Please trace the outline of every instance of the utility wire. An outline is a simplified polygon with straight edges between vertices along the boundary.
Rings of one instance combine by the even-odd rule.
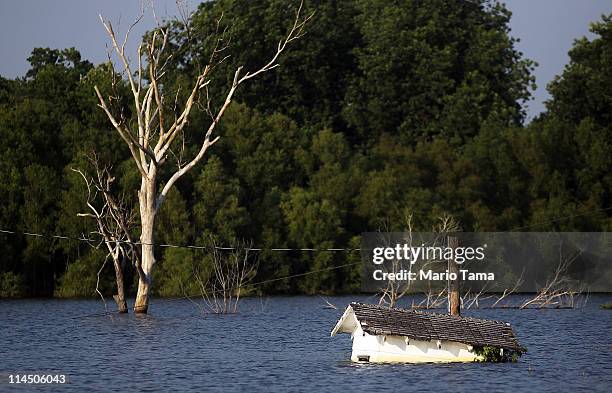
[[[612,206],[593,210],[583,213],[570,215],[563,217],[558,218],[547,221],[537,223],[519,227],[516,227],[509,230],[506,232],[516,231],[535,227],[547,224],[554,223],[577,217],[585,216],[589,215],[593,213],[604,212],[602,211],[612,210]]]
[[[80,237],[64,235],[55,235],[16,230],[0,229],[0,233],[15,235],[21,235],[42,238],[79,241],[89,243],[101,242],[101,239],[95,239],[84,237]],[[512,228],[503,232],[509,232],[523,230],[547,224],[554,223],[577,217],[586,216],[595,213],[612,210],[612,206],[593,210],[582,213],[559,217],[551,220]],[[112,243],[132,244],[137,246],[148,245],[164,248],[179,248],[204,250],[208,249],[212,250],[213,246],[193,245],[182,245],[161,243],[131,242],[127,240],[117,240]],[[328,251],[332,252],[339,251],[360,251],[360,248],[247,248],[248,251],[310,251],[314,252],[323,251]],[[235,247],[214,246],[214,249],[221,250],[235,250]]]
[[[253,283],[248,283],[237,287],[224,290],[217,290],[208,292],[209,295],[246,288],[249,287],[253,287],[270,283],[294,278],[301,277],[326,271],[330,271],[361,264],[361,260],[360,262],[355,262],[326,268],[297,274],[265,280]],[[158,304],[171,302],[179,300],[188,299],[201,295],[201,293],[191,295],[186,295],[179,297],[165,298],[154,302],[150,302],[149,305],[153,303]],[[69,319],[76,319],[89,317],[100,316],[111,314],[118,313],[118,310],[108,310],[104,312],[83,315],[79,315]]]
[[[79,241],[89,243],[98,243],[102,241],[101,239],[96,239],[63,235],[55,235],[45,234],[14,230],[0,229],[0,233],[15,235],[22,235],[41,238]],[[209,249],[226,250],[235,250],[236,247],[213,246],[191,245],[183,245],[159,243],[133,242],[126,240],[115,240],[111,243],[129,244],[138,246],[145,245],[150,245],[163,248],[179,248],[203,250]],[[251,248],[247,247],[247,251],[311,251],[315,252],[320,251],[328,251],[332,252],[337,251],[359,251],[359,248]]]
[[[246,284],[230,289],[233,290],[257,286],[273,282],[329,271],[360,264],[361,261],[337,266],[333,266],[328,268],[261,281],[254,283]],[[77,237],[61,235],[52,235],[29,232],[0,229],[0,233],[15,235],[21,235],[45,238],[80,241],[90,243],[97,240],[83,237]],[[565,216],[548,221],[512,228],[505,232],[515,231],[525,229],[587,215],[608,210],[612,210],[612,206],[593,210],[584,213]],[[247,251],[350,251],[360,251],[360,248],[248,248]],[[212,249],[212,246],[184,245],[164,244],[121,241],[116,241],[121,243],[137,245],[151,245],[159,247],[181,248],[194,249]],[[72,319],[106,315],[118,312],[118,310],[110,310],[104,312],[78,316],[70,318]],[[163,299],[154,303],[159,304],[179,300],[188,299],[198,295],[186,296]],[[215,246],[214,248],[220,250],[234,250],[236,247],[223,247]],[[222,290],[209,292],[213,294],[223,291]]]

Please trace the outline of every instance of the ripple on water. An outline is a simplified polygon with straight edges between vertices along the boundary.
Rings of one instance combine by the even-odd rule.
[[[354,364],[349,361],[351,342],[346,334],[331,339],[328,334],[342,311],[325,309],[319,297],[280,297],[267,300],[245,298],[239,315],[225,316],[202,315],[189,301],[160,302],[151,306],[151,314],[146,316],[122,315],[70,318],[102,310],[100,303],[93,300],[22,300],[0,301],[0,373],[50,371],[67,373],[71,378],[70,390],[80,391],[86,388],[105,391],[168,391],[237,390],[260,391],[336,391],[350,386],[355,391],[369,391],[392,387],[412,391],[456,390],[478,392],[501,391],[544,391],[551,392],[584,390],[612,392],[612,311],[598,309],[598,305],[611,300],[611,296],[593,296],[585,308],[578,310],[469,310],[470,315],[507,321],[512,324],[519,339],[529,350],[517,364],[441,364],[397,365]],[[362,296],[328,298],[330,302],[342,308],[351,301],[368,301]]]

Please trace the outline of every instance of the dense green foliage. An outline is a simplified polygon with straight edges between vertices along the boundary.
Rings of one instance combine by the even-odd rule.
[[[544,114],[527,126],[521,104],[530,97],[532,64],[516,50],[508,28],[510,14],[503,6],[485,1],[433,1],[313,0],[306,3],[308,11],[317,10],[304,35],[282,58],[280,67],[240,88],[236,100],[218,127],[219,140],[204,162],[182,178],[163,205],[157,223],[157,242],[173,244],[205,244],[211,239],[228,246],[243,238],[262,248],[358,247],[361,232],[380,229],[403,230],[405,215],[412,212],[417,229],[428,229],[443,212],[453,214],[465,230],[501,231],[515,229],[604,231],[612,229],[610,210],[612,178],[612,99],[612,22],[609,16],[591,27],[596,39],[576,41],[566,69],[549,87],[552,97]],[[0,228],[78,237],[92,230],[92,223],[76,216],[86,209],[83,182],[70,168],[86,168],[86,156],[95,150],[103,162],[113,164],[117,189],[135,203],[138,175],[128,159],[129,153],[97,105],[93,84],[107,90],[111,81],[108,65],[93,65],[81,59],[77,49],[55,50],[36,48],[29,59],[31,67],[24,78],[0,81]],[[290,24],[295,12],[282,1],[219,0],[202,4],[191,18],[189,34],[179,22],[172,25],[172,43],[177,49],[163,87],[170,95],[181,87],[183,93],[198,67],[209,57],[210,35],[222,10],[232,38],[228,59],[216,70],[210,89],[214,105],[220,103],[238,64],[250,70],[262,65]],[[95,276],[105,256],[85,242],[0,234],[0,296],[39,295],[94,296]],[[359,288],[359,266],[328,269],[357,261],[360,255],[344,252],[260,252],[256,282],[324,270],[320,272],[257,287],[267,293],[331,293],[355,291]],[[164,296],[182,295],[184,290],[195,290],[192,274],[193,263],[210,257],[202,250],[159,247],[154,292]],[[196,112],[187,129],[186,143],[198,139],[210,120],[204,112]],[[113,291],[112,268],[104,271],[102,291]]]
[[[506,349],[502,350],[499,348],[491,346],[478,346],[473,348],[472,352],[479,356],[481,358],[477,361],[496,363],[517,362],[522,353],[520,352]]]

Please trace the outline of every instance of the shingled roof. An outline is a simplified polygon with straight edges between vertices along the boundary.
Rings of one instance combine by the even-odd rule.
[[[388,335],[405,336],[417,340],[429,341],[434,340],[453,341],[475,346],[490,346],[523,352],[527,350],[520,345],[515,337],[510,324],[498,321],[456,316],[449,315],[391,308],[359,303],[352,303],[348,306],[354,311],[355,316],[363,331],[373,335]],[[340,327],[341,319],[332,334]]]

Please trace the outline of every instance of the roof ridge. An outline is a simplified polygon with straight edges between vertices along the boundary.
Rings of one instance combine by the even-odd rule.
[[[412,309],[408,309],[397,307],[389,307],[366,303],[356,302],[351,302],[350,305],[357,305],[369,307],[387,311],[395,311],[411,313],[428,316],[438,316],[451,318],[455,318],[463,320],[482,321],[499,323],[508,326],[512,326],[508,322],[491,319],[478,318],[469,316],[455,316],[443,313],[418,310]]]

